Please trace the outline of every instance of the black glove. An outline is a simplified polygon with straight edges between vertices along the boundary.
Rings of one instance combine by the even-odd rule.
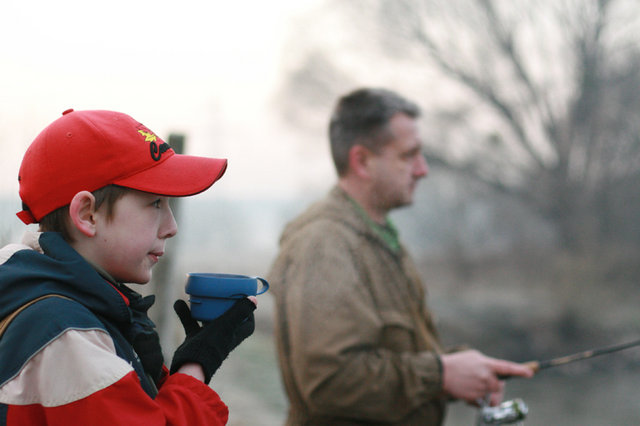
[[[225,313],[212,321],[200,326],[198,322],[192,318],[190,310],[185,301],[179,300],[174,303],[174,308],[186,332],[185,340],[174,353],[170,371],[173,375],[183,364],[193,362],[201,365],[204,372],[206,385],[210,382],[212,376],[233,349],[254,332],[255,324],[253,312],[257,306],[246,297],[237,302]]]

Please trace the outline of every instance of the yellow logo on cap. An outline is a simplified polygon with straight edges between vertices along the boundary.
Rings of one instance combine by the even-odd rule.
[[[148,132],[144,130],[138,130],[139,133],[145,137],[145,142],[156,142],[157,138],[158,137],[154,134],[150,132]]]

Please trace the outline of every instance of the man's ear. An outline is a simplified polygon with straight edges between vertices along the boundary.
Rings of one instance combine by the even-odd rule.
[[[362,145],[354,144],[349,151],[349,168],[352,172],[358,176],[363,177],[367,177],[369,174],[368,166],[372,153],[371,151]]]
[[[88,237],[93,237],[96,231],[95,220],[95,197],[91,192],[85,191],[80,191],[72,199],[69,206],[69,212],[71,220],[75,228]]]

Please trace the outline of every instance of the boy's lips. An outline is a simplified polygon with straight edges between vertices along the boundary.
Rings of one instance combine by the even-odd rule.
[[[164,253],[162,252],[150,252],[149,255],[154,263],[157,263],[159,259]]]

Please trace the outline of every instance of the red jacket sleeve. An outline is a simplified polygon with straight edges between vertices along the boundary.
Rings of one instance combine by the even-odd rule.
[[[18,375],[0,386],[0,402],[7,405],[6,415],[7,425],[38,425],[67,426],[72,424],[101,426],[128,425],[170,426],[205,425],[217,426],[226,424],[228,417],[228,408],[211,388],[193,377],[183,374],[174,374],[165,378],[155,399],[150,398],[144,391],[135,372],[127,362],[116,355],[110,336],[102,330],[68,330],[48,344],[22,367]]]
[[[176,426],[203,425],[217,426],[226,424],[228,417],[228,409],[215,392],[203,383],[187,375],[177,374],[170,376],[162,387],[155,400],[150,399],[140,386],[136,374],[132,372],[111,386],[84,398],[61,406],[45,407],[39,404],[9,406],[7,414],[7,425],[34,425],[34,424],[67,426],[72,424],[102,426],[125,425],[155,426],[160,425]]]

